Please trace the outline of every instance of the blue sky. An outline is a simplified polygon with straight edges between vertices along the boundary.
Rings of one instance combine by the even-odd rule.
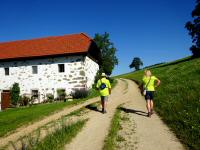
[[[144,63],[145,66],[157,63],[175,60],[190,55],[189,47],[191,46],[191,39],[187,31],[184,27],[185,23],[191,19],[191,12],[195,6],[195,0],[81,0],[0,0],[0,42],[25,39],[29,39],[48,36],[54,36],[75,33],[84,32],[93,37],[95,33],[101,33],[108,32],[112,41],[117,49],[117,56],[119,60],[119,64],[112,73],[115,75],[132,71],[129,67],[129,65],[134,57],[140,57]]]

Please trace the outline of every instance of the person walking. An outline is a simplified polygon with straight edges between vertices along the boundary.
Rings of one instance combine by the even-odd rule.
[[[148,117],[152,117],[151,116],[153,113],[153,105],[154,107],[153,98],[155,90],[155,88],[159,86],[161,81],[156,77],[152,75],[151,71],[149,70],[145,70],[145,73],[143,79],[143,83],[145,92],[144,93],[146,101],[146,105],[148,113]],[[155,82],[156,80],[156,84],[155,86]]]
[[[96,84],[97,91],[98,89],[101,97],[102,111],[102,113],[106,113],[107,111],[106,112],[107,105],[108,97],[111,93],[111,85],[109,80],[107,78],[106,80],[106,75],[107,74],[103,73],[102,72],[101,77],[97,82],[97,86]]]

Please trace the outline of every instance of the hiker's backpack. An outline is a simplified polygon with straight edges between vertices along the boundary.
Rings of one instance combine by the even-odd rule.
[[[102,90],[106,88],[106,84],[101,81],[100,89]]]

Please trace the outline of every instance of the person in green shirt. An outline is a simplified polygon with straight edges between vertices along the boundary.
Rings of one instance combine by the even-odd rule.
[[[153,97],[155,90],[155,88],[159,86],[160,85],[160,81],[157,77],[153,76],[150,70],[145,70],[145,74],[143,78],[143,81],[144,89],[146,89],[145,100],[146,98],[146,106],[148,111],[148,115],[150,118],[153,113],[153,105],[154,107],[153,101]],[[155,84],[156,81],[156,86]]]
[[[101,98],[102,109],[102,113],[106,113],[106,109],[108,98],[108,97],[111,93],[111,85],[108,79],[106,79],[106,74],[104,73],[102,73],[101,77],[97,82],[96,87],[98,91],[99,89],[99,91]]]

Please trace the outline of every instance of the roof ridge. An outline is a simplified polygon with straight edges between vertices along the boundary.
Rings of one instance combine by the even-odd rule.
[[[54,35],[56,36],[52,36],[40,37],[36,38],[38,37],[35,38],[27,39],[16,40],[10,41],[0,42],[0,44],[4,44],[8,43],[17,42],[27,41],[38,40],[52,38],[64,37],[68,36],[79,35],[83,35],[89,39],[91,40],[91,39],[86,33],[80,32],[82,33],[78,33],[66,34],[58,36]]]
[[[85,33],[83,32],[80,33],[80,34],[86,37],[90,40],[92,40],[92,38]]]
[[[26,39],[16,40],[10,41],[0,42],[0,44],[4,44],[8,43],[17,42],[27,41],[38,40],[42,39],[53,38],[65,36],[66,35],[62,35],[60,36],[49,36],[36,38]]]

